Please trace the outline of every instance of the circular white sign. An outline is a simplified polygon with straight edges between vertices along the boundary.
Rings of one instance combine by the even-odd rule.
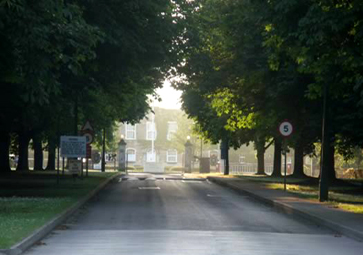
[[[279,131],[281,134],[282,135],[286,137],[291,135],[293,131],[293,127],[291,123],[287,121],[282,122],[279,126]]]

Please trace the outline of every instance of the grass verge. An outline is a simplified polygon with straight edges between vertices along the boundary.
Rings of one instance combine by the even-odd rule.
[[[33,231],[42,226],[58,214],[64,211],[73,205],[104,181],[116,173],[90,173],[88,178],[74,180],[71,176],[66,175],[60,179],[60,183],[56,185],[56,177],[54,173],[50,172],[45,172],[35,173],[18,174],[14,174],[4,177],[0,177],[0,249],[7,249],[32,233]]]
[[[346,211],[363,214],[363,189],[361,185],[352,184],[351,182],[345,182],[341,181],[340,185],[334,185],[330,187],[329,196],[329,201],[325,203],[332,207],[341,209]],[[287,178],[287,191],[299,197],[316,201],[318,201],[319,187],[318,179],[301,179]],[[283,178],[277,178],[265,176],[239,176],[239,178],[250,181],[259,182],[267,188],[271,189],[284,190]]]

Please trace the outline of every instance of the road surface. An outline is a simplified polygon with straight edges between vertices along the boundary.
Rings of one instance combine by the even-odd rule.
[[[101,255],[174,255],[218,255],[222,254],[231,255],[267,255],[271,254],[286,255],[362,254],[363,244],[336,234],[305,221],[300,220],[276,211],[272,208],[261,204],[248,197],[240,195],[207,181],[193,180],[182,180],[174,176],[134,174],[117,179],[109,185],[96,197],[66,223],[35,246],[26,252],[27,255]]]

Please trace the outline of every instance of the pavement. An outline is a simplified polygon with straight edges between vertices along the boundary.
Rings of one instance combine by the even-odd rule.
[[[328,228],[340,234],[358,241],[363,242],[363,214],[359,214],[345,211],[334,207],[326,203],[322,203],[300,198],[290,193],[280,190],[276,190],[265,188],[261,184],[237,178],[208,177],[208,180],[215,183],[229,188],[242,194],[250,196],[259,201],[274,207],[277,209],[289,214],[303,218],[318,225]]]

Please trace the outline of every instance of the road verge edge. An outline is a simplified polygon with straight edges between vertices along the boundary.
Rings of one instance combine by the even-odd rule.
[[[327,219],[314,215],[306,211],[300,210],[280,201],[272,200],[256,194],[243,188],[224,181],[220,178],[214,177],[208,177],[207,179],[212,182],[221,186],[226,187],[238,193],[249,196],[259,202],[263,203],[276,209],[284,213],[298,217],[311,222],[317,225],[322,226],[329,229],[338,234],[340,234],[360,242],[363,242],[363,233],[354,229],[348,227],[331,221]]]

